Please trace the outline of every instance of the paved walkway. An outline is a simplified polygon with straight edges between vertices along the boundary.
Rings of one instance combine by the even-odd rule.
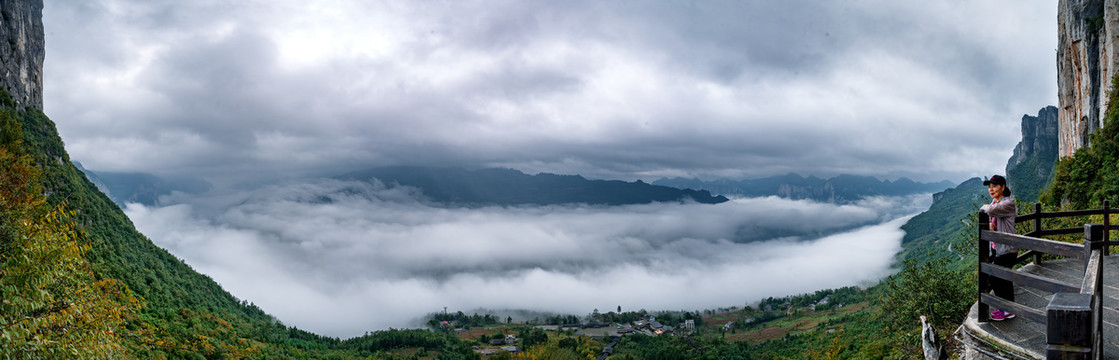
[[[973,305],[962,330],[973,336],[999,348],[1013,357],[1032,359],[1044,359],[1046,346],[1045,329],[1044,325],[1020,318],[997,322],[993,321],[983,324],[977,322],[977,305]],[[1119,359],[1119,301],[1119,254],[1105,257],[1104,268],[1104,359]],[[1081,283],[1084,275],[1084,261],[1075,259],[1047,260],[1040,265],[1028,264],[1018,270],[1077,284]],[[1043,310],[1054,294],[1016,285],[1015,299],[1017,303]]]

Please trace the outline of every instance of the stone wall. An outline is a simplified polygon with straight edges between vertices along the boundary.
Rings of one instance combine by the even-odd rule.
[[[12,96],[15,101],[21,105],[42,109],[43,103],[42,85],[43,81],[43,63],[45,55],[45,44],[42,20],[43,0],[0,0],[0,52],[0,69],[3,73],[0,83]]]

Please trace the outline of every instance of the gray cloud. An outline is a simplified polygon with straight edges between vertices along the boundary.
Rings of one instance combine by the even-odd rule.
[[[46,111],[55,120],[72,156],[96,170],[196,174],[215,180],[293,176],[396,164],[515,167],[519,169],[627,179],[683,175],[754,177],[792,171],[827,176],[842,173],[937,180],[999,171],[1017,139],[1019,118],[1055,101],[1055,4],[1026,6],[1015,3],[750,1],[676,2],[571,2],[397,3],[333,2],[329,7],[298,1],[199,2],[107,0],[77,3],[48,3],[44,11],[47,32]]]
[[[373,329],[414,325],[417,318],[446,306],[466,311],[479,308],[585,313],[594,308],[701,309],[743,304],[763,298],[876,281],[888,272],[893,256],[900,249],[901,225],[909,215],[928,207],[929,195],[901,198],[874,198],[846,206],[770,198],[740,199],[717,205],[687,204],[658,204],[615,207],[564,206],[463,209],[430,206],[412,190],[365,183],[319,180],[264,187],[257,190],[198,198],[179,198],[180,204],[155,209],[131,204],[125,211],[141,231],[199,271],[211,276],[236,296],[253,302],[288,324],[331,336],[354,336]]]

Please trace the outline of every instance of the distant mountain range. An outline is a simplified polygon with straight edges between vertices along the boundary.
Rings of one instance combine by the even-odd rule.
[[[693,201],[698,203],[715,204],[728,201],[727,196],[753,197],[774,196],[791,199],[804,199],[833,203],[848,203],[869,196],[895,196],[926,192],[937,192],[952,187],[950,182],[922,183],[903,178],[890,182],[866,176],[842,175],[827,179],[811,176],[805,177],[792,173],[786,175],[744,180],[723,179],[712,181],[681,178],[662,178],[650,184],[642,181],[628,182],[617,180],[590,180],[578,175],[561,175],[546,173],[529,175],[517,170],[504,168],[467,169],[409,166],[394,166],[355,171],[335,178],[364,181],[376,179],[388,186],[409,186],[419,189],[426,198],[438,203],[461,206],[506,205],[542,205],[563,204],[622,205],[661,202]],[[87,178],[113,201],[122,206],[130,202],[153,206],[160,206],[160,197],[176,192],[199,194],[210,190],[211,184],[199,178],[168,179],[145,173],[104,172],[88,170],[75,162],[76,167],[86,174]]]
[[[694,190],[649,184],[641,181],[629,182],[614,180],[589,180],[579,175],[560,175],[545,173],[529,175],[514,169],[496,168],[469,170],[458,168],[444,168],[399,166],[377,168],[349,173],[339,177],[341,179],[367,181],[376,179],[388,186],[408,186],[420,189],[424,196],[438,203],[469,206],[488,205],[542,205],[579,203],[597,205],[617,205],[688,201],[707,204],[714,204],[729,201],[725,196],[714,196],[706,190]]]
[[[950,181],[944,181],[933,183],[919,183],[904,177],[892,182],[887,180],[883,181],[870,176],[841,175],[827,179],[810,176],[806,178],[794,173],[757,179],[737,180],[722,179],[713,181],[704,181],[692,178],[664,178],[654,181],[653,184],[684,189],[706,190],[712,193],[727,196],[753,197],[774,196],[791,199],[808,199],[821,202],[838,203],[848,203],[869,196],[896,196],[927,192],[937,192],[954,186]]]
[[[170,195],[174,192],[181,192],[189,194],[197,194],[205,192],[211,189],[212,185],[204,180],[197,178],[167,179],[151,174],[135,172],[108,172],[94,171],[84,168],[81,163],[75,161],[74,165],[79,170],[103,193],[116,203],[123,208],[126,203],[138,203],[148,206],[160,206],[160,196]]]

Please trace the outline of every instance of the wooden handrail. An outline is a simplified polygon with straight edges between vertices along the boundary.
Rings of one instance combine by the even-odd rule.
[[[1054,293],[1061,292],[1082,292],[1082,287],[1072,284],[1028,273],[1015,271],[1015,270],[989,263],[980,263],[980,271],[999,278],[1012,281],[1016,284]]]
[[[1048,212],[1038,212],[1016,216],[1016,219],[1020,221],[1026,221],[1036,219],[1054,218],[1079,216],[1100,215],[1104,214],[1105,212],[1114,213],[1116,209],[1110,209],[1111,211],[1102,208],[1100,209],[1080,210]]]
[[[978,322],[988,322],[991,305],[1011,312],[1023,318],[1043,324],[1046,328],[1047,358],[1068,358],[1101,359],[1103,351],[1103,282],[1103,262],[1108,253],[1110,224],[1109,216],[1112,211],[1105,200],[1103,210],[1085,210],[1054,213],[1041,213],[1040,206],[1036,206],[1032,217],[1024,216],[1017,218],[1023,221],[1033,220],[1033,230],[1025,235],[987,231],[983,225],[990,219],[985,213],[978,213],[979,225],[977,246],[979,258],[978,271]],[[1009,268],[990,263],[990,246],[992,242],[1029,250],[1018,258],[1018,262],[1033,255],[1036,263],[1042,253],[1085,260],[1085,272],[1079,286],[1032,274],[1015,271]],[[1010,281],[1015,284],[1055,293],[1043,312],[987,293],[992,277]],[[1075,244],[1038,238],[1043,235],[1077,233],[1080,229],[1041,229],[1040,219],[1050,217],[1090,215],[1104,215],[1104,224],[1085,224],[1082,230],[1084,234],[1084,244]]]
[[[1009,245],[1019,248],[1027,249],[1055,255],[1073,258],[1083,258],[1087,255],[1083,253],[1083,245],[1038,238],[1021,235],[984,230],[980,230],[980,239]]]
[[[1102,261],[1101,250],[1093,250],[1085,269],[1085,275],[1082,283],[1079,289],[1079,293],[1090,294],[1094,294],[1103,289],[1101,283],[1102,277]]]

